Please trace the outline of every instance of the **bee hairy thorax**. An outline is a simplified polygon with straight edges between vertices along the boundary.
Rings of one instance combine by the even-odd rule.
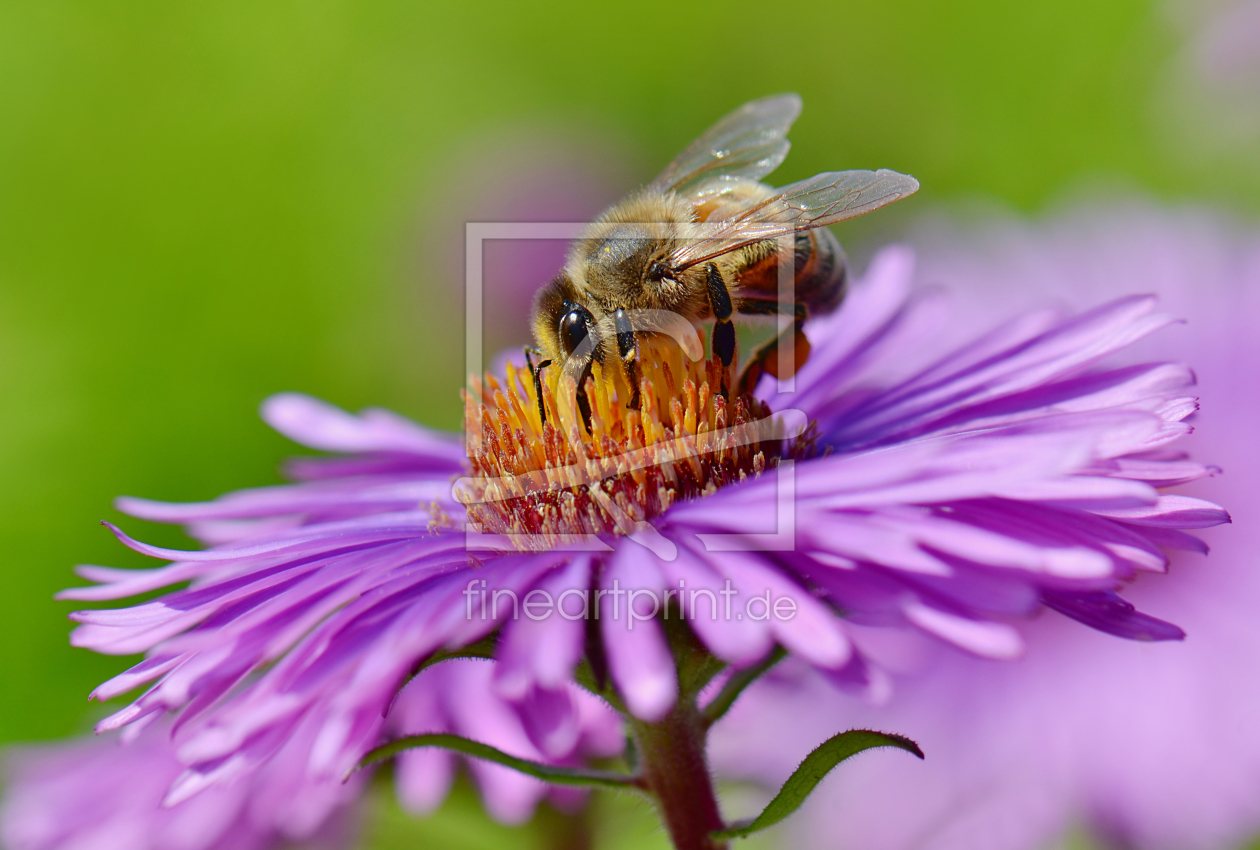
[[[705,295],[705,265],[693,266],[674,279],[652,280],[647,272],[652,263],[668,256],[676,248],[703,236],[702,224],[767,195],[773,190],[760,183],[739,184],[719,197],[697,204],[670,194],[639,194],[617,205],[602,216],[574,246],[566,270],[571,280],[580,281],[582,290],[610,314],[618,308],[670,310],[697,322],[712,318],[709,300]],[[845,255],[835,237],[826,228],[796,233],[792,250],[785,252],[773,241],[757,243],[713,259],[737,302],[776,300],[781,265],[790,262],[796,302],[804,305],[812,316],[833,311],[844,297],[846,270]]]
[[[671,195],[643,193],[632,197],[613,207],[590,226],[571,251],[566,271],[572,281],[580,281],[584,292],[611,313],[618,308],[674,310],[688,315],[689,292],[681,282],[672,280],[649,280],[648,270],[653,261],[663,259],[674,247],[692,238],[695,213],[691,204]]]

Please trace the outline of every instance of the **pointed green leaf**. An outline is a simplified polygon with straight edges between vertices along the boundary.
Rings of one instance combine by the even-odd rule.
[[[512,756],[492,746],[453,734],[423,734],[404,737],[372,750],[360,761],[360,767],[388,759],[405,750],[421,747],[440,747],[505,766],[552,784],[586,787],[638,788],[638,778],[624,773],[555,766]]]
[[[923,754],[915,742],[903,736],[866,730],[851,730],[832,737],[811,752],[782,787],[777,795],[756,818],[733,823],[727,829],[714,833],[714,839],[723,840],[747,836],[782,821],[798,809],[812,791],[833,768],[846,759],[864,750],[880,747],[896,747],[912,753],[922,759]]]

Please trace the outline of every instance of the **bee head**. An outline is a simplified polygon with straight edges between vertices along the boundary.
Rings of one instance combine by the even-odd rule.
[[[539,291],[535,299],[533,314],[533,327],[535,339],[539,347],[556,363],[562,363],[581,347],[596,331],[597,319],[587,306],[579,291],[567,274],[561,273]],[[598,358],[598,346],[594,346],[594,353]]]

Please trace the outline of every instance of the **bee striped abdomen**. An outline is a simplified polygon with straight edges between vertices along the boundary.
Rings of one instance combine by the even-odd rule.
[[[805,305],[810,315],[815,316],[832,312],[838,307],[845,297],[847,286],[847,260],[839,241],[828,228],[820,228],[796,234],[796,301]]]
[[[773,304],[779,301],[779,277],[782,260],[792,263],[793,290],[788,296],[792,304],[801,304],[812,317],[834,311],[844,299],[847,281],[847,263],[843,250],[835,236],[826,228],[798,232],[794,238],[794,250],[788,255],[775,251],[774,243],[763,243],[746,249],[747,264],[738,274],[738,297],[737,311],[747,314],[763,314],[774,311]],[[790,308],[791,304],[779,306],[779,310]]]

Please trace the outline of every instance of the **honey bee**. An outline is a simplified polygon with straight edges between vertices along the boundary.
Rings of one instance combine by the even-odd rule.
[[[726,116],[683,151],[654,181],[600,215],[571,246],[564,269],[537,293],[533,310],[533,332],[543,360],[538,370],[553,363],[589,370],[592,359],[605,368],[619,360],[631,387],[637,389],[635,362],[639,334],[659,329],[638,317],[672,313],[696,326],[712,320],[711,351],[728,370],[737,356],[733,316],[790,316],[790,326],[752,357],[739,382],[741,391],[752,391],[763,372],[779,375],[778,358],[771,357],[781,342],[793,347],[793,372],[809,353],[802,327],[807,318],[834,311],[844,298],[848,273],[844,251],[826,225],[864,214],[915,192],[919,185],[914,178],[888,170],[828,172],[776,189],[759,182],[783,161],[791,145],[785,136],[801,109],[801,99],[793,93],[752,101]],[[790,304],[780,298],[781,272],[792,284]]]

